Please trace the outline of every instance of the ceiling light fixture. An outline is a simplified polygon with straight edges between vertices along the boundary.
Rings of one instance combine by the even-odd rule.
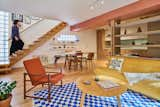
[[[95,0],[89,5],[90,9],[91,10],[95,10],[93,9],[100,8],[103,4],[104,6],[104,0]]]

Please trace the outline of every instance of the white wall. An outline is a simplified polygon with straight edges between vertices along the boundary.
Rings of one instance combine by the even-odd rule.
[[[65,29],[55,35],[57,36],[63,34],[73,34],[79,36],[80,40],[78,44],[77,45],[77,50],[81,50],[87,52],[94,52],[96,54],[97,49],[96,44],[96,31],[94,30],[89,30],[78,32],[71,32],[69,31],[69,27],[66,27]],[[50,40],[40,47],[38,48],[33,52],[24,58],[12,67],[23,67],[23,60],[29,59],[35,56],[44,56],[42,55],[50,57],[49,62],[52,63],[53,63],[54,59],[54,55],[58,53],[52,49],[52,45],[53,47],[52,42],[53,40],[52,39]],[[59,52],[63,53],[64,51],[62,50]]]
[[[96,45],[97,47],[96,40],[96,30],[85,30],[87,31],[83,31],[75,33],[74,34],[79,36],[80,40],[80,41],[77,45],[77,49],[79,49],[83,51],[87,51],[94,52],[96,53],[97,49]]]
[[[34,25],[33,26],[22,33],[21,32],[21,36],[20,34],[22,40],[24,41],[26,47],[27,46],[30,44],[31,44],[40,37],[42,36],[47,32],[52,29],[52,28],[60,23],[60,21],[55,20],[51,20],[45,19],[40,22]]]

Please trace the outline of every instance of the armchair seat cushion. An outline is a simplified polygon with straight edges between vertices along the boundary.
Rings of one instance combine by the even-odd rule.
[[[59,82],[61,79],[62,81],[62,79],[64,75],[65,74],[59,73],[58,74],[52,75],[51,76],[51,83],[55,84]]]
[[[49,83],[55,84],[59,82],[61,79],[62,81],[62,79],[64,75],[62,73],[58,73],[56,74],[50,75],[50,82]],[[47,75],[41,79],[40,79],[33,85],[45,84],[43,83],[48,83],[48,75]]]

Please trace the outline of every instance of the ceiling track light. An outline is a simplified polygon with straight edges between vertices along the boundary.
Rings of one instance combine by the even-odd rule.
[[[94,0],[89,6],[90,10],[93,10],[102,6],[103,4],[104,6],[104,0]]]

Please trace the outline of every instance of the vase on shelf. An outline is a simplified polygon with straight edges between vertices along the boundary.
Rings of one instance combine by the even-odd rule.
[[[138,27],[137,32],[138,34],[138,32],[142,32],[142,31],[141,27]]]
[[[125,36],[127,34],[127,30],[125,28],[124,33]]]

